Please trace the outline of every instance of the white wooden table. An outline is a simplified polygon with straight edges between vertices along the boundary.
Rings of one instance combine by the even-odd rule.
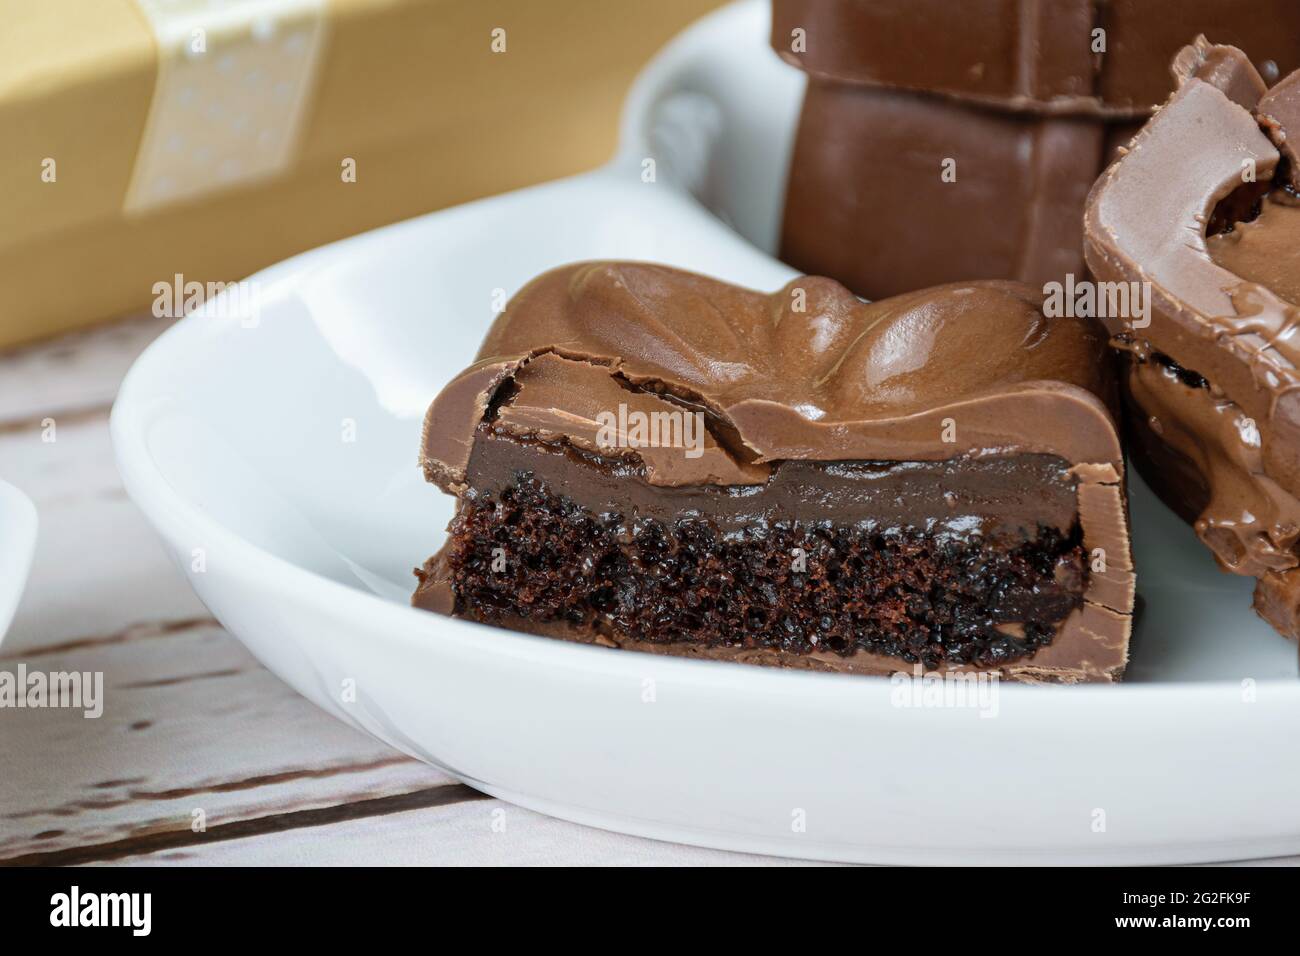
[[[106,703],[102,718],[88,719],[73,709],[0,710],[0,863],[273,864],[743,864],[789,862],[632,838],[558,821],[486,797],[326,716],[264,669],[209,614],[168,560],[149,526],[124,493],[112,459],[107,417],[121,378],[137,354],[167,325],[148,317],[0,355],[0,475],[32,496],[40,514],[40,536],[31,579],[0,656],[0,669],[103,671]],[[195,832],[196,811],[202,811],[205,828]],[[55,441],[41,440],[50,419]]]

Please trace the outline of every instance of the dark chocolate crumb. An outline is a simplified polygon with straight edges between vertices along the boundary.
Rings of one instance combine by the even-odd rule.
[[[792,522],[756,523],[742,535],[723,536],[706,518],[692,513],[669,526],[656,520],[593,513],[554,492],[528,472],[498,496],[467,496],[451,525],[447,556],[458,614],[490,622],[511,617],[611,631],[639,641],[663,643],[686,641],[713,647],[771,648],[799,654],[829,650],[844,656],[863,649],[931,667],[944,663],[995,666],[1024,658],[1051,641],[1064,618],[1081,605],[1088,568],[1077,527],[1070,535],[1042,527],[1033,541],[1011,549],[996,549],[977,535],[930,534],[921,529]]]

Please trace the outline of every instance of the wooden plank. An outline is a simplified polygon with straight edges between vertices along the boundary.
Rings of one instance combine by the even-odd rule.
[[[90,720],[74,709],[0,709],[0,750],[6,757],[0,780],[0,858],[68,859],[88,847],[190,835],[193,810],[204,810],[209,829],[378,799],[397,799],[451,785],[448,778],[323,714],[268,672],[213,621],[122,488],[112,457],[107,414],[120,377],[131,360],[167,323],[150,320],[97,331],[0,357],[0,472],[35,499],[42,525],[29,585],[0,654],[0,670],[87,671],[104,673],[104,716]],[[41,422],[55,418],[54,442]]]
[[[0,353],[0,432],[29,427],[50,416],[69,420],[108,408],[126,371],[139,353],[173,321],[144,316],[29,346],[22,349]]]
[[[622,835],[551,818],[492,799],[369,815],[317,826],[308,820],[301,825],[247,837],[193,842],[188,846],[123,857],[114,862],[132,865],[291,865],[359,866],[476,865],[729,865],[809,865],[805,862],[672,844]]]
[[[0,472],[34,500],[41,524],[30,578],[9,633],[0,649],[7,653],[75,640],[114,639],[133,629],[165,629],[174,624],[209,618],[208,612],[170,561],[155,533],[123,491],[113,460],[106,415],[57,426],[55,442],[43,442],[38,431],[28,429],[0,434]]]
[[[41,650],[0,659],[0,669],[17,674],[20,662],[30,671],[103,673],[103,716],[88,719],[80,708],[0,709],[0,745],[5,755],[5,770],[0,776],[0,860],[129,840],[165,833],[189,835],[198,810],[208,828],[246,820],[445,786],[453,781],[442,773],[410,759],[331,718],[283,685],[216,624],[200,624],[165,634],[139,632],[120,640]]]
[[[114,465],[107,424],[111,402],[130,363],[171,321],[147,317],[69,336],[0,355],[0,475],[25,491],[36,502],[41,524],[31,579],[3,649],[8,652],[77,640],[114,639],[135,629],[160,630],[209,617],[207,611],[171,566],[154,532],[126,496]]]

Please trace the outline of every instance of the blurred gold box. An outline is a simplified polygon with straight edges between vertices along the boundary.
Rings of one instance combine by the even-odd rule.
[[[153,300],[152,286],[177,274],[202,283],[236,280],[282,258],[341,237],[457,203],[588,169],[605,161],[614,149],[620,103],[636,71],[672,36],[720,0],[227,0],[222,20],[210,0],[0,0],[0,299],[0,346],[36,339],[143,309]],[[263,150],[249,131],[249,117],[266,125],[260,135],[277,145]]]

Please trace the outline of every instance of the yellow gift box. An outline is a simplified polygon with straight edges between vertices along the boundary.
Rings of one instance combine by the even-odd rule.
[[[0,0],[0,346],[46,336],[148,307],[154,284],[179,274],[198,282],[232,281],[296,252],[373,227],[478,197],[567,175],[602,163],[613,150],[620,102],[636,70],[669,38],[720,0],[54,0]]]

